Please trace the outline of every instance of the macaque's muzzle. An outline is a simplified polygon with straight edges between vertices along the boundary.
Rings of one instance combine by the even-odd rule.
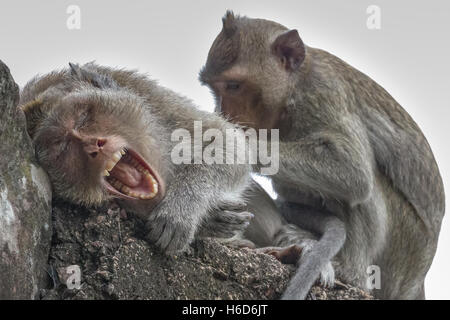
[[[113,154],[112,158],[106,161],[105,169],[103,172],[104,180],[104,184],[109,193],[116,197],[128,200],[149,200],[158,201],[162,200],[165,191],[164,184],[157,172],[153,170],[149,164],[145,161],[143,157],[133,150],[124,148]]]

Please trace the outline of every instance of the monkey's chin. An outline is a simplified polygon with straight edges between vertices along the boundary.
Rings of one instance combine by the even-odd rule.
[[[138,201],[148,201],[153,203],[157,203],[162,200],[165,194],[165,184],[159,175],[147,162],[142,156],[135,151],[130,149],[123,149],[115,153],[113,160],[108,160],[106,164],[107,176],[103,177],[102,182],[108,193],[114,197],[126,200]]]

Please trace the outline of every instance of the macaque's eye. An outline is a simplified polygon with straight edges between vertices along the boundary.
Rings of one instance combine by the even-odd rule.
[[[241,88],[241,84],[238,82],[234,81],[230,81],[226,83],[225,87],[226,91],[232,92],[236,92],[237,91]]]

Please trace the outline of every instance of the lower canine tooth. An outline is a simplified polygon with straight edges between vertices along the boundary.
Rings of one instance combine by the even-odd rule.
[[[110,175],[108,171],[106,170],[103,171],[103,176],[109,176]]]

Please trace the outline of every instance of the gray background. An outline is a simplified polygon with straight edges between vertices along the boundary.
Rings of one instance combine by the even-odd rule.
[[[0,0],[0,58],[9,66],[16,81],[22,86],[34,75],[67,66],[69,61],[82,63],[93,60],[105,65],[135,68],[147,73],[164,85],[191,97],[202,109],[213,110],[213,101],[208,90],[197,82],[197,74],[204,62],[210,45],[221,28],[221,18],[228,8],[245,15],[275,20],[291,28],[297,28],[304,41],[310,46],[322,48],[338,56],[370,76],[390,92],[416,120],[429,140],[441,169],[447,191],[450,172],[450,152],[448,148],[449,106],[450,45],[448,33],[450,29],[450,1],[390,1],[384,0],[298,1],[131,1],[34,1]],[[437,254],[428,276],[426,286],[428,298],[448,299],[450,259],[447,253],[450,248],[450,226],[448,216],[444,221]],[[66,27],[67,7],[72,4],[79,5],[81,12],[81,30],[70,30]],[[371,3],[381,7],[381,30],[368,30],[366,9]]]

